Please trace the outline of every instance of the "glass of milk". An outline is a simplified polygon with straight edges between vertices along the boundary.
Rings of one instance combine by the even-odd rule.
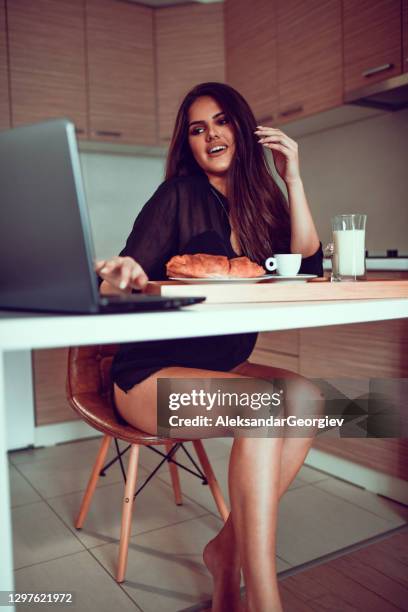
[[[363,214],[343,214],[335,216],[332,220],[333,240],[334,248],[332,260],[332,281],[355,281],[365,279],[365,229],[367,216]]]

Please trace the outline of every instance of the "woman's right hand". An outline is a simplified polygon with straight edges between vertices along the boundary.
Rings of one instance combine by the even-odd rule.
[[[106,260],[95,261],[95,270],[98,275],[111,286],[123,292],[130,293],[132,289],[143,289],[146,285],[148,281],[148,277],[140,265],[132,257],[122,257],[119,256]]]

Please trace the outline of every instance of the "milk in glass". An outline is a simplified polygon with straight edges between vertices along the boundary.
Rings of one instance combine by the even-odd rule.
[[[365,278],[365,231],[366,215],[354,214],[349,214],[345,215],[338,215],[332,219],[333,241],[334,249],[332,263],[332,280],[336,281],[347,280],[357,280]]]

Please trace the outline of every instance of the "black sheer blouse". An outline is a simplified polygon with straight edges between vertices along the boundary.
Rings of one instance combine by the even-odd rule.
[[[236,257],[230,242],[231,229],[228,216],[228,200],[209,183],[205,175],[176,178],[163,182],[135,220],[134,226],[120,255],[133,257],[144,269],[150,280],[166,280],[165,264],[174,255],[204,252],[215,255],[224,255],[230,258]],[[120,388],[126,391],[161,368],[169,366],[181,366],[224,371],[228,371],[247,359],[254,348],[257,333],[132,343],[121,345],[112,365],[113,380]],[[303,259],[300,272],[323,275],[322,261],[323,256],[321,247],[312,257]]]

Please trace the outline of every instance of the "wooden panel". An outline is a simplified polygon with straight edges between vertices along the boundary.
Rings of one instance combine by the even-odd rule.
[[[9,88],[8,56],[6,28],[5,0],[0,0],[0,130],[6,129],[10,128],[10,111]]]
[[[74,122],[78,130],[82,130],[85,137],[87,131],[84,10],[84,0],[35,0],[14,0],[8,3],[8,16],[12,109],[12,125],[15,126],[57,117],[67,117]]]
[[[374,299],[389,298],[408,298],[408,280],[388,280],[386,281],[354,282],[346,282],[332,283],[325,281],[302,283],[267,282],[244,284],[239,283],[233,284],[207,284],[203,283],[187,284],[174,281],[152,281],[148,283],[146,291],[151,294],[167,296],[205,296],[208,303],[240,303],[263,302],[317,301]]]
[[[399,320],[308,329],[301,329],[300,334],[300,368],[301,374],[308,377],[339,378],[367,378],[408,377],[408,318]]]
[[[408,0],[402,0],[402,33],[403,37],[402,60],[402,68],[403,72],[408,72]]]
[[[345,91],[348,92],[360,87],[395,76],[401,73],[401,0],[358,0],[343,0],[344,63],[344,83]],[[363,72],[392,63],[392,68],[365,77]]]
[[[276,0],[253,0],[249,5],[247,0],[225,0],[225,32],[226,76],[227,82],[241,93],[249,103],[255,115],[258,124],[269,124],[276,123],[278,106],[277,57],[277,47]]]
[[[297,356],[299,353],[299,330],[288,330],[284,331],[263,332],[259,334],[256,346],[258,348],[275,352],[288,354]]]
[[[35,409],[35,418],[36,426],[80,419],[70,406],[66,398],[65,388],[67,371],[67,355],[68,349],[64,348],[56,349],[36,350],[32,352],[34,385]]]
[[[280,353],[276,353],[260,348],[255,347],[249,358],[250,362],[257,364],[284,369],[294,372],[299,372],[299,361],[297,356]]]
[[[279,86],[279,122],[282,123],[337,106],[342,103],[342,51],[341,28],[341,0],[310,0],[306,2],[299,0],[280,0],[278,4],[278,64]]]
[[[164,143],[169,142],[173,130],[177,111],[181,101],[190,88],[202,82],[212,81],[225,82],[223,6],[221,2],[216,4],[179,6],[159,9],[155,11],[155,21],[157,53],[157,68],[160,140]]]
[[[408,377],[408,319],[401,320],[300,330],[300,373],[306,377],[325,378],[377,378]],[[328,437],[318,437],[312,447],[390,475],[406,479],[408,475],[408,440],[400,439],[336,439]],[[353,388],[353,384],[346,381],[339,381],[343,391],[353,396],[358,395],[359,387]],[[360,393],[364,393],[364,389],[360,389]],[[366,381],[361,381],[364,387]]]
[[[90,135],[92,140],[115,141],[145,145],[156,145],[155,73],[154,68],[153,33],[153,13],[152,9],[134,4],[112,0],[86,0],[87,38],[89,82]]]
[[[390,612],[400,610],[407,610],[408,586],[407,562],[408,536],[407,532],[400,532],[360,548],[354,551],[282,579],[279,584],[284,609],[296,612],[336,611],[347,612],[365,611]],[[401,519],[405,516],[401,506]],[[317,530],[316,537],[320,537]]]

